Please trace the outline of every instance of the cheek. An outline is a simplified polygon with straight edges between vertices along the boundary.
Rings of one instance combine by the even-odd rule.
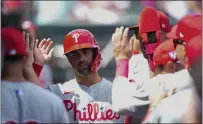
[[[93,53],[92,52],[88,52],[86,55],[86,57],[85,57],[88,62],[89,60],[89,63],[91,63],[93,59]]]
[[[72,67],[75,68],[76,67],[76,63],[77,63],[76,59],[68,58],[68,60]]]

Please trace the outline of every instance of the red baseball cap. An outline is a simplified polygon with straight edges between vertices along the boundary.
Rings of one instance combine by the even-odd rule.
[[[157,11],[158,16],[160,20],[160,26],[162,31],[169,32],[170,30],[170,26],[169,19],[163,12],[159,11]]]
[[[14,56],[18,55],[22,56],[27,55],[26,49],[26,45],[22,34],[20,31],[15,28],[1,28],[1,35],[2,41],[4,45],[4,55],[7,56]]]
[[[170,38],[175,38],[183,40],[186,42],[187,42],[192,38],[196,36],[201,34],[202,30],[202,15],[196,14],[191,14],[187,15],[180,19],[180,20],[177,25],[177,28],[175,34],[174,32],[170,34]]]
[[[177,39],[176,33],[177,27],[177,25],[174,25],[171,30],[171,31],[166,34],[167,39],[168,38]]]
[[[176,53],[173,43],[173,39],[168,39],[163,42],[155,49],[153,57],[154,65],[156,66],[160,65],[164,65],[171,61],[176,61],[177,59]]]
[[[156,10],[154,8],[150,7],[145,7],[141,12],[140,17],[139,30],[139,34],[141,34],[154,31],[160,30],[160,20]]]
[[[202,29],[202,15],[194,14],[196,15],[192,14],[190,14],[185,16],[178,22],[178,24],[176,33],[176,37],[177,35],[178,39],[185,40],[183,41],[187,42],[192,38],[195,36],[199,35],[201,33]]]
[[[199,35],[195,37],[194,37],[187,43],[186,48],[186,55],[188,59],[189,64],[191,64],[195,63],[195,62],[197,59],[198,58],[201,56],[202,56],[202,37],[203,36]]]

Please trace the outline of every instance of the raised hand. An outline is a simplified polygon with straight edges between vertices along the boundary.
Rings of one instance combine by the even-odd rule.
[[[136,37],[137,36],[133,35],[134,41],[132,50],[133,54],[137,54],[141,53],[141,49],[140,42]]]
[[[34,55],[33,51],[35,44],[35,39],[32,37],[31,37],[29,33],[23,32],[23,36],[25,40],[26,44],[27,55],[24,60],[24,65],[27,66],[31,66],[31,68],[34,61]]]
[[[126,27],[124,31],[123,32],[124,27],[123,26],[119,28],[116,28],[115,32],[112,36],[113,48],[114,57],[116,61],[120,60],[121,59],[130,59],[132,55],[133,44],[134,42],[134,37],[132,37],[129,41],[128,37],[128,33],[129,29],[127,28]]]
[[[28,81],[33,82],[35,84],[40,85],[40,82],[33,68],[34,56],[34,48],[36,44],[35,41],[34,37],[30,36],[30,34],[28,33],[23,32],[23,34],[26,44],[27,56],[25,56],[24,61],[24,65],[23,72],[24,78]]]
[[[166,89],[165,91],[165,86],[164,82],[158,82],[160,83],[156,82],[158,83],[154,83],[152,87],[153,87],[153,91],[149,93],[149,99],[151,103],[150,106],[153,111],[154,107],[155,109],[157,105],[165,98],[170,96],[174,94],[175,90],[175,88],[173,88],[167,91]]]
[[[51,58],[53,50],[55,49],[52,48],[53,42],[50,38],[46,39],[43,39],[39,44],[39,40],[37,38],[36,43],[36,44],[34,48],[34,63],[42,66]]]

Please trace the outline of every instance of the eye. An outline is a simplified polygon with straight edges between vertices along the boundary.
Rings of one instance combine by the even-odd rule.
[[[68,56],[72,57],[76,55],[76,52],[74,51],[69,53],[68,52]]]
[[[83,54],[87,54],[90,49],[84,49],[82,50]]]

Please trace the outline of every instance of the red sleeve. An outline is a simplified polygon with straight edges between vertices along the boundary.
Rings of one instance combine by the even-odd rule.
[[[128,65],[129,67],[128,63],[129,65],[129,60],[127,59],[121,59],[122,60],[118,60],[116,63],[116,76],[123,76],[127,78],[128,78]]]
[[[36,72],[38,79],[42,70],[43,66],[41,66],[37,64],[34,64],[33,62],[33,68],[35,72],[35,74]]]

